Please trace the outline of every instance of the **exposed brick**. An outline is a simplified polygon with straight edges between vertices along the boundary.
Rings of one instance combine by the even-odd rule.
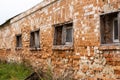
[[[54,73],[57,78],[61,76],[64,72],[64,74],[72,68],[73,72],[71,76],[77,80],[83,79],[83,80],[87,79],[88,80],[116,80],[115,76],[120,74],[119,70],[120,62],[120,49],[119,45],[101,45],[100,40],[100,18],[99,14],[115,11],[116,10],[117,12],[120,8],[119,3],[120,5],[120,0],[110,0],[109,4],[106,2],[109,0],[44,0],[44,1],[34,7],[19,15],[12,18],[4,24],[0,26],[0,60],[12,61],[17,62],[22,62],[22,61],[30,64],[36,69],[41,68],[45,71],[47,69],[48,65],[51,66]],[[57,24],[63,24],[68,22],[73,22],[73,44],[72,46],[64,45],[66,46],[59,45],[61,46],[55,46],[53,45],[54,39],[54,25]],[[37,30],[40,29],[39,38],[40,36],[40,48],[30,48],[30,33]],[[18,34],[22,34],[22,48],[16,48],[16,37],[14,37]],[[114,73],[115,70],[115,75]]]

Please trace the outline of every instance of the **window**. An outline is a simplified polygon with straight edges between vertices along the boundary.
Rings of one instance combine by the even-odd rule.
[[[30,38],[30,48],[37,48],[35,49],[40,48],[40,44],[39,35],[39,30],[36,31],[32,32],[31,31]]]
[[[54,38],[54,45],[71,45],[73,41],[73,23],[66,23],[68,24],[55,25],[55,29]]]
[[[70,27],[66,27],[66,44],[69,44],[69,42],[72,42],[72,26],[68,26]]]
[[[18,48],[22,47],[22,35],[16,35],[16,47]]]
[[[120,13],[118,12],[112,12],[110,13],[104,14],[100,16],[100,26],[101,32],[100,30],[101,34],[101,43],[104,44],[119,44],[120,40],[120,35],[119,37],[120,33],[120,27],[119,29],[120,24],[119,26],[120,20],[119,22],[120,18],[119,15],[120,17]]]
[[[113,41],[115,42],[119,42],[119,35],[118,37],[119,32],[118,34],[119,31],[118,28],[119,30],[118,25],[118,19],[116,17],[113,21]]]

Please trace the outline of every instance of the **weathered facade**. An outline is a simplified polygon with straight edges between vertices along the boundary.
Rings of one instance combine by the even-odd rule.
[[[120,0],[45,0],[38,5],[21,14],[16,16],[9,20],[0,27],[0,56],[1,60],[14,61],[20,62],[26,60],[24,61],[29,61],[31,65],[37,69],[38,68],[45,70],[49,67],[51,67],[55,77],[59,77],[66,74],[71,76],[75,80],[119,80],[120,78],[120,10]]]

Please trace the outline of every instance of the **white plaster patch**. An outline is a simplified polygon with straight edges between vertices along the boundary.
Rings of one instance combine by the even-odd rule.
[[[90,57],[91,60],[95,59],[93,58],[95,57]]]
[[[43,31],[46,32],[46,30]]]
[[[95,11],[90,11],[92,12],[88,12],[83,15],[86,16],[90,15],[95,14]]]
[[[99,36],[99,33],[96,33],[96,36]]]
[[[83,31],[80,33],[84,34],[86,32]]]
[[[94,14],[94,18],[98,17],[98,14]]]
[[[60,10],[60,6],[59,8],[57,8],[53,11],[55,12]]]
[[[96,53],[100,53],[100,51],[98,50],[96,50]]]
[[[79,15],[79,12],[77,12],[74,14],[75,16]]]
[[[81,21],[81,24],[83,24],[83,21]]]
[[[55,10],[55,7],[53,7],[53,10]]]
[[[69,6],[70,11],[70,15],[72,18],[73,10],[73,6],[71,6],[73,5]]]
[[[26,42],[29,38],[27,34],[26,34],[25,33],[23,38]]]
[[[94,49],[98,49],[97,45],[96,47],[95,45]]]
[[[100,51],[101,55],[103,52],[104,51]]]
[[[76,55],[80,55],[80,53],[76,53]]]
[[[77,38],[80,36],[76,35],[76,39]]]
[[[98,29],[94,29],[94,32],[98,32]]]
[[[83,9],[85,10],[89,8],[93,8],[93,4],[89,4],[91,5],[84,6]]]
[[[85,37],[82,37],[83,42],[85,39]]]
[[[88,57],[89,55],[90,57],[90,46],[87,46]]]
[[[96,28],[99,28],[99,25],[96,25]]]

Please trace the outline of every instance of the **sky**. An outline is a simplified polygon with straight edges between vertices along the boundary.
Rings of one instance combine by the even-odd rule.
[[[0,0],[0,24],[4,23],[5,21],[14,16],[29,9],[42,1],[43,0]]]

